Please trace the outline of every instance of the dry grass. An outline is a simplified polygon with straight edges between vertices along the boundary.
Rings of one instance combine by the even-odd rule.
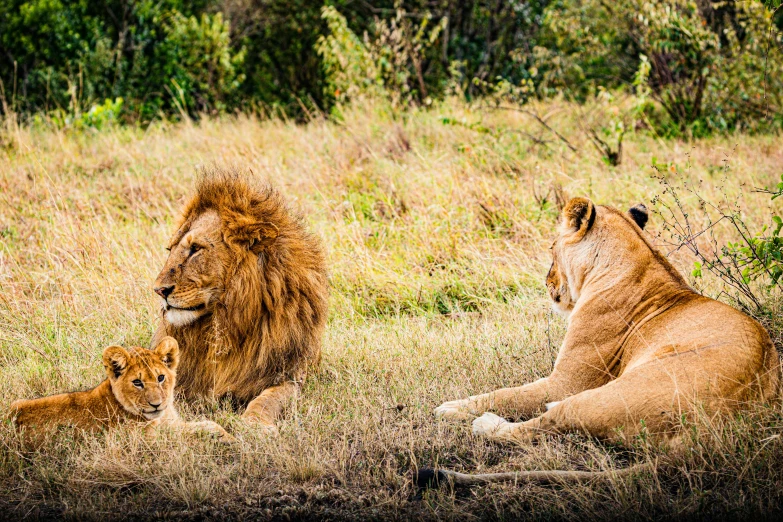
[[[86,438],[66,431],[37,451],[23,451],[8,425],[0,426],[0,512],[9,517],[119,518],[130,512],[143,517],[380,518],[656,518],[744,516],[777,511],[783,503],[783,445],[779,412],[769,411],[695,426],[693,446],[679,455],[668,454],[641,441],[632,449],[613,448],[576,436],[551,439],[535,447],[506,447],[472,438],[468,425],[441,424],[430,413],[443,401],[535,379],[549,373],[566,325],[550,312],[543,286],[559,191],[626,208],[660,193],[651,160],[670,163],[673,180],[703,180],[702,192],[711,199],[741,194],[746,220],[756,228],[771,221],[771,201],[750,188],[774,185],[781,173],[783,146],[780,137],[737,136],[693,142],[660,141],[645,134],[627,135],[622,166],[605,167],[579,127],[573,106],[550,104],[535,107],[579,150],[574,152],[528,117],[514,111],[487,113],[448,102],[438,108],[393,120],[377,108],[352,111],[341,124],[318,120],[306,126],[244,117],[79,135],[23,127],[5,136],[0,154],[0,402],[93,386],[101,380],[100,353],[108,343],[147,345],[157,319],[151,282],[162,264],[175,213],[191,189],[196,166],[214,162],[241,166],[273,181],[303,212],[327,245],[333,293],[322,371],[307,382],[303,396],[282,421],[280,438],[268,440],[245,428],[227,405],[211,404],[185,410],[188,417],[208,416],[232,429],[244,442],[232,448],[163,434],[152,441],[124,431]],[[437,491],[416,500],[409,475],[416,466],[438,464],[464,471],[528,469],[610,469],[650,460],[656,471],[634,479],[561,487],[499,485],[467,492]],[[584,120],[599,122],[617,108],[599,104]],[[712,296],[721,291],[720,283],[705,276],[697,285]],[[681,251],[672,258],[687,273],[693,260]],[[549,141],[535,146],[519,130]],[[773,336],[780,340],[778,324],[772,319]]]

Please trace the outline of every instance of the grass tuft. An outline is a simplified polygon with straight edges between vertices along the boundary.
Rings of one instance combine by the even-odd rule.
[[[25,449],[6,422],[0,425],[0,513],[16,517],[124,518],[133,513],[142,517],[233,518],[557,518],[742,518],[779,511],[783,497],[783,422],[778,408],[765,408],[727,420],[700,419],[688,428],[692,440],[679,451],[665,451],[641,440],[633,448],[616,448],[577,436],[550,438],[533,447],[501,446],[472,437],[469,425],[436,422],[431,410],[443,401],[535,380],[549,373],[566,328],[563,320],[551,313],[543,283],[558,210],[567,196],[583,195],[622,208],[649,201],[661,190],[651,165],[667,163],[673,181],[701,181],[702,196],[715,200],[740,197],[746,221],[760,229],[775,211],[768,196],[749,189],[777,184],[783,159],[780,137],[735,135],[688,142],[660,140],[643,133],[626,134],[621,166],[607,167],[573,118],[573,107],[557,101],[533,107],[577,149],[575,153],[560,140],[530,143],[523,136],[541,134],[538,124],[513,111],[487,113],[452,101],[396,120],[368,106],[345,113],[341,124],[319,119],[305,126],[242,115],[179,125],[160,124],[145,130],[118,127],[87,135],[14,126],[13,145],[0,150],[0,415],[12,400],[95,386],[102,378],[100,354],[108,344],[147,345],[156,324],[156,301],[150,286],[166,255],[164,248],[179,208],[192,190],[197,166],[214,163],[239,165],[277,184],[323,239],[328,252],[332,294],[322,369],[308,381],[294,408],[281,421],[279,438],[267,439],[243,425],[228,403],[180,406],[188,419],[208,417],[231,429],[243,442],[227,449],[207,440],[162,433],[151,441],[127,430],[93,436],[64,431],[35,450]],[[524,470],[609,470],[647,463],[654,467],[649,474],[560,487],[502,484],[461,492],[443,488],[418,495],[411,473],[425,467],[443,467],[467,473]],[[772,294],[764,321],[781,346],[780,298]],[[665,251],[683,273],[690,274],[693,261],[685,251]],[[706,294],[717,297],[724,288],[708,274],[694,283]],[[731,240],[731,230],[717,228],[718,240]],[[653,235],[659,230],[654,215],[648,227]]]

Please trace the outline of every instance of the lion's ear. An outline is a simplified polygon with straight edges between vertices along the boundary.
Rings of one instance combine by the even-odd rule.
[[[279,234],[279,230],[277,226],[270,222],[258,221],[248,216],[236,215],[229,219],[227,225],[228,239],[233,242],[239,244],[248,250],[252,250],[257,252],[273,244],[277,239]]]
[[[643,229],[648,221],[649,217],[649,213],[647,207],[642,203],[641,203],[629,209],[628,214],[641,229]]]
[[[256,251],[258,251],[272,245],[277,239],[279,234],[279,230],[277,226],[270,222],[262,222],[254,225],[252,236],[249,241],[247,248]]]
[[[172,337],[169,336],[165,337],[159,342],[154,351],[160,357],[162,362],[168,367],[173,370],[177,367],[179,360],[179,349],[177,341]]]
[[[595,206],[591,200],[587,198],[578,197],[570,200],[564,207],[562,212],[561,231],[565,233],[574,234],[580,237],[585,235],[592,227],[595,221],[596,215],[596,210]]]
[[[127,367],[130,357],[127,351],[122,346],[109,346],[104,350],[102,358],[108,376],[115,379],[121,376]]]

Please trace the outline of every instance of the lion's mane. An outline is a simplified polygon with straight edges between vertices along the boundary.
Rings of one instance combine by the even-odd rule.
[[[159,332],[176,338],[182,350],[178,389],[187,397],[231,397],[240,404],[245,404],[265,389],[289,380],[300,381],[310,367],[319,363],[322,337],[327,315],[328,282],[323,251],[319,239],[306,231],[302,218],[288,207],[279,192],[269,184],[258,182],[235,170],[214,168],[201,173],[195,196],[186,204],[178,227],[180,231],[204,212],[215,210],[220,217],[223,237],[227,238],[262,224],[271,225],[277,230],[276,241],[261,248],[232,248],[233,259],[226,259],[227,268],[224,288],[212,313],[186,326],[173,326],[162,319]]]

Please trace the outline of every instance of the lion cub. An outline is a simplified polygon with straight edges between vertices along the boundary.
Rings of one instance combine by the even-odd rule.
[[[181,420],[173,404],[176,370],[179,360],[179,346],[173,337],[164,337],[153,351],[134,346],[126,350],[119,346],[110,346],[104,350],[103,361],[108,377],[100,384],[91,390],[61,394],[30,400],[18,400],[11,404],[11,417],[18,427],[23,427],[32,435],[37,431],[67,425],[90,431],[115,427],[124,423],[135,423],[154,429],[160,426],[167,426],[177,430],[211,433],[224,443],[236,440],[218,424],[210,421],[186,422]]]

